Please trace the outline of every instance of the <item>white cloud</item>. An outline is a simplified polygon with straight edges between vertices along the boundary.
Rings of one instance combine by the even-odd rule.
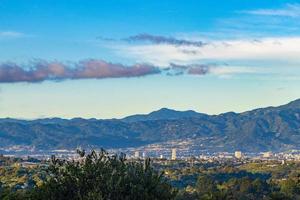
[[[191,51],[196,50],[199,48],[191,47],[186,48],[182,47],[178,47],[171,45],[164,44],[162,45],[140,45],[128,46],[126,45],[114,47],[117,53],[123,56],[127,57],[132,58],[137,62],[147,62],[155,64],[155,65],[168,67],[170,62],[171,63],[185,63],[183,64],[193,63],[193,61],[197,60],[199,56],[197,55],[192,55],[188,54],[185,50]]]
[[[217,66],[219,67],[214,67],[210,68],[210,73],[216,75],[221,76],[225,75],[242,74],[251,74],[258,73],[262,73],[264,72],[260,69],[252,67],[233,66]]]
[[[208,60],[212,60],[223,62],[235,60],[241,61],[246,60],[275,62],[277,61],[289,63],[300,63],[300,37],[274,37],[272,38],[264,38],[257,40],[231,40],[215,41],[202,47],[182,46],[176,46],[164,44],[165,45],[122,45],[113,47],[118,54],[125,57],[133,59],[138,62],[143,62],[152,63],[159,66],[167,66],[171,63],[189,64],[197,62],[202,62]]]
[[[286,17],[300,17],[300,4],[288,4],[284,7],[279,9],[261,9],[245,11],[242,11],[242,13],[250,14],[255,15],[275,16]]]
[[[0,31],[0,38],[17,38],[24,37],[25,35],[24,33],[12,31]]]

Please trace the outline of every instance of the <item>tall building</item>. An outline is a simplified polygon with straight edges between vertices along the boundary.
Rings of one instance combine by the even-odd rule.
[[[140,151],[135,151],[134,157],[137,158],[139,158],[140,157],[139,152]]]
[[[241,159],[242,157],[242,152],[240,151],[235,151],[235,154],[234,154],[237,159]]]
[[[171,154],[171,160],[176,160],[177,159],[176,152],[176,148],[173,148]]]

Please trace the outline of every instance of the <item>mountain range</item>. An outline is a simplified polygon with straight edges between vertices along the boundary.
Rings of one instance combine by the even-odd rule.
[[[165,108],[150,113],[145,115],[134,115],[121,119],[86,119],[78,118],[70,119],[52,118],[32,120],[22,120],[7,118],[0,119],[0,148],[4,149],[13,146],[27,146],[42,150],[61,149],[73,149],[79,146],[84,147],[124,148],[131,147],[139,147],[151,144],[158,144],[170,141],[183,141],[187,140],[192,141],[192,145],[212,152],[223,151],[227,151],[231,152],[237,149],[247,152],[276,151],[282,151],[294,149],[300,149],[300,98],[285,105],[274,107],[261,108],[241,113],[230,112],[217,115],[209,115],[192,111],[177,111]]]

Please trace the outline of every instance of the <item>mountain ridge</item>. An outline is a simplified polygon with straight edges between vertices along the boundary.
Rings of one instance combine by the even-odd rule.
[[[190,118],[198,117],[202,117],[207,116],[207,114],[199,113],[195,111],[192,110],[180,111],[175,110],[167,108],[161,108],[161,109],[151,112],[147,114],[140,114],[128,116],[120,120],[127,122],[144,121],[154,120],[171,119]]]
[[[89,118],[75,117],[71,118],[51,117],[32,119],[24,119],[7,117],[5,118],[0,118],[0,120],[13,121],[42,121],[40,122],[52,121],[50,122],[57,120],[57,121],[70,120],[110,120],[135,121],[135,120],[130,118],[141,117],[146,117],[150,115],[157,114],[161,115],[161,112],[171,112],[176,113],[183,114],[183,118],[191,118],[184,114],[190,113],[190,115],[201,116],[215,116],[231,114],[241,114],[250,112],[263,109],[267,109],[286,108],[300,108],[300,98],[287,103],[282,105],[275,106],[271,106],[255,108],[254,109],[240,112],[229,111],[217,114],[211,114],[203,113],[192,110],[184,110],[182,111],[170,108],[164,107],[161,108],[157,110],[152,111],[148,113],[142,114],[134,114],[130,115],[120,118]]]
[[[69,119],[54,118],[31,120],[21,120],[6,118],[0,120],[0,148],[8,148],[15,145],[20,146],[33,146],[37,149],[43,149],[76,148],[77,146],[88,147],[120,148],[135,147],[151,144],[157,144],[172,141],[178,141],[191,140],[194,147],[205,149],[209,151],[233,151],[237,149],[253,152],[266,151],[279,151],[293,149],[300,149],[300,99],[281,106],[261,108],[241,113],[229,112],[217,115],[209,115],[192,111],[177,111],[165,108],[150,113],[145,115],[134,115],[120,119],[89,119],[77,118]]]

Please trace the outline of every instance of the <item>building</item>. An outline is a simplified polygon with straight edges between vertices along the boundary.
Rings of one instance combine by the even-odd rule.
[[[240,151],[235,151],[235,154],[234,154],[237,159],[241,159],[242,157],[242,152]]]
[[[272,152],[264,152],[262,156],[264,157],[262,158],[270,158],[272,156]]]
[[[176,152],[176,148],[173,148],[171,154],[171,160],[176,160],[177,159]]]
[[[134,156],[135,158],[139,158],[140,157],[139,152],[140,151],[135,151]]]

